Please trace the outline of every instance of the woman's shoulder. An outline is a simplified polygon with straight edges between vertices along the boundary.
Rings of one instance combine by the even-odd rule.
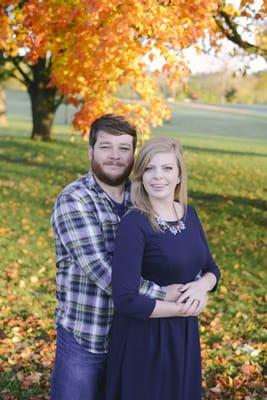
[[[185,209],[183,219],[185,220],[189,218],[193,218],[193,219],[197,218],[198,220],[198,215],[196,210],[195,207],[189,204],[188,204]]]
[[[144,228],[145,226],[146,228],[148,224],[148,220],[146,214],[141,210],[134,207],[131,207],[123,216],[120,224],[127,225],[131,225],[132,227],[136,226]]]
[[[188,204],[186,208],[186,213],[190,213],[193,214],[191,213],[195,214],[196,212],[195,206],[194,208],[192,205]]]
[[[187,205],[185,217],[185,219],[189,218],[197,224],[197,225],[201,223],[201,217],[200,219],[198,211],[194,206],[190,205]]]

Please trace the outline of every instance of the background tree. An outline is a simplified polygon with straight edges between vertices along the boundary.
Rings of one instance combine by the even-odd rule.
[[[26,17],[23,13],[25,1],[15,2],[2,1],[0,8],[0,24],[1,28],[0,39],[0,82],[10,78],[14,78],[24,85],[30,97],[32,116],[32,129],[31,138],[41,138],[48,141],[51,137],[51,130],[56,110],[63,100],[63,96],[59,95],[55,86],[49,85],[51,73],[52,58],[49,54],[37,59],[33,62],[27,57],[28,49],[28,42],[31,32],[24,29],[24,20]]]
[[[186,73],[187,69],[180,54],[182,49],[191,45],[204,36],[206,31],[215,28],[213,16],[218,4],[218,0],[190,0],[185,4],[183,0],[146,0],[130,0],[126,2],[115,0],[49,0],[42,2],[37,0],[11,1],[2,0],[0,8],[0,43],[1,55],[0,71],[7,71],[7,65],[12,66],[8,71],[10,75],[22,81],[26,87],[31,99],[33,120],[32,137],[51,138],[51,128],[55,112],[63,97],[78,107],[74,121],[75,127],[85,133],[91,121],[104,112],[116,112],[124,114],[135,123],[144,136],[148,133],[149,125],[157,125],[170,116],[170,112],[159,95],[157,86],[151,75],[146,73],[148,62],[154,63],[154,76],[163,73],[169,85],[174,86]],[[117,86],[127,83],[131,89],[142,101],[126,103],[115,96]],[[162,59],[164,66],[157,66],[154,59]]]
[[[147,134],[149,125],[159,125],[164,118],[168,118],[170,113],[159,93],[157,86],[151,75],[146,73],[148,62],[154,63],[154,75],[159,75],[162,71],[172,90],[188,71],[181,56],[181,50],[193,44],[207,32],[213,31],[216,22],[221,37],[226,37],[251,54],[260,54],[266,58],[266,41],[262,40],[266,27],[262,23],[266,15],[266,1],[256,9],[252,0],[242,1],[238,10],[219,1],[203,1],[191,0],[184,6],[183,0],[169,1],[159,0],[121,2],[117,0],[110,1],[68,0],[64,2],[57,0],[42,2],[37,0],[11,1],[2,0],[0,7],[0,79],[5,79],[9,76],[13,76],[25,85],[31,100],[33,126],[32,137],[51,138],[51,130],[56,110],[63,100],[71,102],[79,108],[74,121],[76,127],[84,133],[92,120],[104,112],[122,112],[134,121],[141,132]],[[127,83],[134,96],[144,101],[123,102],[115,96],[117,86]],[[248,41],[244,35],[249,29],[257,39],[255,43]],[[161,58],[164,63],[162,68],[156,65],[155,60]],[[213,39],[217,41],[218,37],[214,35]]]
[[[217,25],[221,37],[225,37],[236,45],[250,55],[261,56],[267,61],[267,1],[241,0],[239,7],[227,4],[224,0],[222,0],[220,6],[217,10],[214,16],[214,19]]]
[[[5,127],[8,125],[7,120],[6,103],[6,96],[4,88],[4,87],[0,82],[0,126]]]

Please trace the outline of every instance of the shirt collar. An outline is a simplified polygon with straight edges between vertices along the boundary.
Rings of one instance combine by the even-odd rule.
[[[92,172],[93,171],[88,171],[87,175],[86,176],[87,186],[88,184],[89,189],[93,190],[99,198],[107,198],[106,194],[105,193],[101,187],[97,182]],[[130,192],[130,187],[131,185],[130,180],[127,180],[127,181],[125,185],[125,191],[124,202],[126,206],[127,206],[131,205]]]

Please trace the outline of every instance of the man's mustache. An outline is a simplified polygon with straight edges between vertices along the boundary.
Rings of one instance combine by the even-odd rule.
[[[104,165],[111,166],[115,166],[124,167],[125,165],[125,164],[118,162],[105,162]]]

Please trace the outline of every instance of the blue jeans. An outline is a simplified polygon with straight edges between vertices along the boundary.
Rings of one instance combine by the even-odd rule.
[[[57,331],[56,353],[53,373],[52,377],[51,400],[104,400],[105,393],[106,371],[106,363],[107,355],[90,353],[83,348],[66,329],[58,324]]]

